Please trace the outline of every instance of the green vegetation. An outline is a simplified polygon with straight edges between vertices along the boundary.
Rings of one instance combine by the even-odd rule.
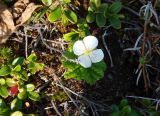
[[[0,70],[0,96],[2,97],[0,100],[0,114],[6,116],[10,114],[10,113],[14,113],[11,115],[15,115],[18,113],[22,113],[17,110],[23,109],[22,108],[23,100],[27,99],[28,98],[34,101],[38,101],[40,100],[40,96],[38,92],[36,92],[34,84],[31,84],[30,79],[31,76],[37,72],[43,70],[44,65],[43,63],[39,63],[38,64],[36,55],[33,53],[25,60],[26,59],[22,57],[18,57],[14,59],[12,63],[3,64]],[[6,104],[3,100],[4,99],[8,97],[11,96],[14,98],[11,102]],[[14,112],[15,111],[17,112]]]

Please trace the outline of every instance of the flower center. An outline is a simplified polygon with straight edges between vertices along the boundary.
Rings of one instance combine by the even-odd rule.
[[[89,55],[93,52],[90,50],[86,50],[84,54],[87,55]]]

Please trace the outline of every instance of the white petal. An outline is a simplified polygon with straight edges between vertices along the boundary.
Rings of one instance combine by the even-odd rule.
[[[95,49],[98,45],[98,41],[96,37],[89,35],[91,36],[86,36],[83,40],[84,43],[87,50],[91,50]]]
[[[102,50],[101,49],[97,49],[91,52],[93,53],[89,55],[92,62],[95,63],[99,62],[104,58],[104,54]]]
[[[85,68],[87,68],[91,67],[91,63],[92,64],[90,59],[88,55],[82,55],[78,57],[78,60],[79,64]]]
[[[75,42],[73,46],[73,50],[74,54],[79,55],[81,55],[86,51],[83,41],[78,40],[78,41]]]

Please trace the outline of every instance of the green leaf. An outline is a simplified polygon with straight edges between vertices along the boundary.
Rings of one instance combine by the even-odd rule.
[[[90,6],[88,7],[88,11],[92,11],[92,12],[96,11],[97,8],[94,2],[90,1]]]
[[[149,112],[149,116],[160,116],[160,112],[156,111],[151,111],[153,112]]]
[[[79,34],[78,33],[73,31],[74,32],[71,32],[66,34],[65,33],[63,37],[65,41],[77,40],[75,39],[78,38]]]
[[[90,31],[89,26],[85,19],[79,19],[78,22],[77,26],[78,28],[79,34],[79,38],[83,38],[87,36],[88,35],[90,35]]]
[[[0,100],[0,116],[9,116],[10,114],[9,115],[10,111],[8,110],[10,110],[7,106],[5,102],[1,99]]]
[[[126,99],[122,99],[124,100],[121,100],[119,107],[122,108],[128,105],[128,101]]]
[[[40,0],[42,1],[44,5],[49,6],[51,5],[53,1],[51,0]]]
[[[108,8],[108,4],[106,3],[102,3],[104,4],[101,4],[97,11],[99,13],[105,13],[105,12]]]
[[[106,23],[106,19],[103,13],[98,13],[96,16],[96,23],[99,27],[103,27]]]
[[[36,92],[34,92],[30,91],[29,93],[28,91],[28,96],[31,100],[35,101],[39,101],[40,99],[40,95]]]
[[[67,26],[69,21],[67,17],[66,18],[65,14],[62,14],[61,19],[62,24],[65,26]]]
[[[41,21],[41,20],[44,16],[48,10],[50,8],[48,7],[43,7],[43,8],[38,10],[35,17],[33,17],[33,22],[32,20],[33,24],[35,22]]]
[[[151,101],[146,99],[142,99],[142,104],[146,106],[149,106],[153,103]]]
[[[124,109],[121,110],[121,114],[124,115],[126,115],[127,116],[128,114],[129,116],[132,111],[131,107],[128,105],[122,108]]]
[[[71,10],[68,9],[64,11],[65,16],[66,16],[71,23],[77,23],[77,15]]]
[[[26,71],[24,70],[19,71],[21,72],[13,72],[12,71],[11,76],[14,76],[19,82],[20,80],[27,81],[28,80],[28,76]]]
[[[120,29],[121,27],[121,22],[118,17],[114,16],[113,16],[109,18],[109,21],[112,27],[114,27],[116,29]]]
[[[4,58],[2,59],[9,60],[13,54],[12,53],[12,49],[9,47],[2,47],[0,50],[0,56]]]
[[[30,62],[28,65],[28,67],[29,71],[33,74],[35,74],[37,69],[36,67],[36,63],[34,62]]]
[[[5,102],[1,99],[0,100],[0,109],[3,108],[7,107],[6,106]]]
[[[42,71],[44,68],[44,64],[42,63],[37,63],[37,68],[38,70],[36,71]]]
[[[119,110],[118,112],[114,112],[109,116],[123,116],[119,114],[121,113]]]
[[[3,116],[10,116],[10,109],[8,107],[0,111],[0,115]]]
[[[0,70],[0,76],[6,76],[10,74],[11,70],[9,66],[7,65],[3,65]]]
[[[30,54],[30,56],[28,56],[27,60],[31,62],[36,62],[37,61],[37,57],[35,53],[31,53],[33,54]]]
[[[17,57],[17,58],[13,60],[12,64],[13,66],[22,65],[24,61],[24,57]]]
[[[120,11],[122,7],[122,3],[118,1],[117,2],[113,2],[113,4],[109,7],[111,8],[109,8],[111,13],[115,13],[115,14],[119,12],[120,12]]]
[[[61,7],[59,6],[51,12],[48,17],[48,20],[52,23],[58,20],[60,20],[62,14]]]
[[[78,64],[72,63],[73,62],[63,61],[62,63],[64,67],[68,69],[69,70],[65,73],[64,77],[67,79],[72,78],[74,78],[78,80],[84,80],[88,83],[92,85],[97,81],[101,79],[102,77],[103,79],[105,68],[106,70],[106,66],[104,62],[102,61],[97,63],[93,63],[92,67],[90,68],[84,68]]]
[[[90,0],[90,8],[94,11],[95,9],[95,12],[97,8],[100,7],[101,3],[101,0]]]
[[[18,65],[11,71],[16,71],[17,72],[21,71],[21,67],[22,66]]]
[[[4,78],[0,78],[0,85],[4,85],[5,83],[5,79]]]
[[[34,74],[39,71],[43,70],[44,66],[44,64],[42,63],[31,62],[28,64],[28,68],[31,73]]]
[[[64,55],[70,59],[76,59],[77,57],[73,52],[65,51]],[[70,64],[72,68],[73,64],[73,63],[68,62],[65,60],[61,61],[65,64],[63,65],[66,67],[68,67]],[[64,61],[65,62],[63,62],[63,61]]]
[[[21,91],[23,92],[18,93],[18,98],[22,100],[26,99],[27,97],[27,92],[25,91]]]
[[[10,108],[11,106],[11,110],[17,110],[22,108],[22,100],[21,100],[17,98],[15,98],[11,103]]]
[[[71,0],[63,0],[66,4],[71,2]]]
[[[92,67],[88,68],[84,68],[80,65],[75,63],[64,60],[62,60],[62,64],[64,68],[68,69],[64,76],[66,79],[73,78],[77,79],[78,80],[84,80],[88,83],[92,85],[96,83],[96,81],[101,80],[99,79],[103,78],[105,69],[106,69],[106,65],[104,61],[98,62],[99,63],[94,63],[93,62]],[[65,56],[69,58],[70,59],[75,59],[76,57],[73,52],[70,52],[66,51]]]
[[[6,80],[6,84],[10,87],[14,87],[12,86],[17,85],[16,81],[12,78],[7,78]]]
[[[86,21],[89,23],[93,23],[95,20],[95,14],[93,12],[89,12],[86,17]]]
[[[20,76],[19,74],[20,79],[22,79],[24,81],[28,81],[28,77],[29,78],[26,71],[21,71]]]
[[[23,116],[23,113],[19,111],[16,111],[12,113],[11,116]]]
[[[14,72],[14,70],[11,74],[11,76],[15,77],[18,81],[23,80],[23,81],[27,81],[28,79],[28,77],[26,71],[22,70],[19,72]]]
[[[97,8],[100,7],[101,3],[101,0],[93,0]]]
[[[25,89],[28,91],[33,91],[35,88],[36,87],[32,84],[27,84],[26,86],[25,84]]]
[[[112,112],[118,112],[119,111],[119,107],[116,105],[114,104],[111,106]]]
[[[132,110],[132,113],[131,111],[130,116],[141,116],[139,113],[139,112]],[[154,114],[153,116],[155,116]],[[157,116],[159,116],[158,114]]]
[[[22,91],[21,88],[22,87],[25,85],[25,81],[20,79],[18,85],[19,83],[19,87],[20,91]]]
[[[2,98],[7,98],[9,94],[8,95],[8,91],[6,87],[7,86],[0,86],[0,96],[4,97]]]

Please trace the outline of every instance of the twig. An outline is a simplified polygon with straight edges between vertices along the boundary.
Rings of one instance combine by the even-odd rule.
[[[71,90],[63,85],[60,79],[61,78],[57,76],[54,72],[55,71],[50,71],[50,75],[56,78],[56,79],[58,83],[54,83],[56,86],[61,87],[71,100],[79,111],[84,114],[87,115],[87,113],[83,111],[79,110],[79,108],[77,104],[75,103],[78,101],[74,101],[72,97],[71,97],[69,93],[71,93],[76,96],[83,99],[84,100],[92,106],[91,108],[95,107],[94,108],[93,112],[94,110],[93,114],[97,114],[94,116],[99,116],[98,113],[94,112],[98,110],[94,109],[97,107],[100,107],[102,109],[106,109],[104,108],[108,106],[106,106],[102,105],[89,100],[83,96],[80,95]],[[107,111],[107,110],[108,109],[104,110]],[[47,66],[46,68],[48,68]]]
[[[138,87],[139,80],[141,76],[142,72],[142,70],[140,70],[137,77],[136,84]]]
[[[40,35],[40,37],[43,43],[46,47],[52,51],[52,50],[61,54],[62,56],[63,57],[67,60],[71,62],[77,63],[79,62],[75,59],[70,59],[63,54],[63,52],[55,48],[51,47],[44,41],[43,36],[43,35],[40,29],[38,29],[38,31]]]
[[[41,90],[45,88],[45,87],[49,85],[50,82],[51,84],[51,80],[50,80],[46,82],[41,86],[36,89],[38,91],[36,92],[41,92]]]
[[[46,110],[53,109],[53,106],[49,107],[43,108]]]
[[[58,49],[54,48],[49,46],[44,39],[42,30],[45,31],[46,29],[46,25],[42,25],[38,26],[40,25],[31,26],[25,25],[21,25],[28,29],[36,29],[40,35],[40,41],[41,39],[43,43],[50,51],[54,51],[59,53],[63,56],[62,57],[71,62],[73,62],[77,64],[78,64],[78,63],[77,59],[70,59],[64,55],[64,53]],[[36,47],[39,41],[39,39],[37,39],[37,43],[36,41],[35,45]],[[27,33],[24,35],[26,35],[25,38],[27,38]],[[27,41],[26,45],[29,43]],[[27,47],[26,46],[26,51],[27,51]],[[26,55],[27,57],[27,54]]]
[[[51,74],[51,76],[55,77],[60,85],[64,91],[68,96],[73,103],[76,107],[78,110],[79,108],[75,101],[74,100],[69,94],[66,90],[64,86],[63,86],[61,82],[55,73],[52,71]]]
[[[50,42],[58,44],[65,44],[66,45],[70,43],[65,42],[59,42],[51,40],[45,39],[44,40],[44,41],[49,42]]]
[[[156,99],[144,97],[134,96],[125,96],[128,98],[141,99],[148,100],[156,102],[156,110],[158,110],[158,108],[160,101],[159,99]]]
[[[25,38],[25,56],[27,59],[28,55],[28,41],[27,32],[27,28],[24,28]]]
[[[113,62],[112,57],[109,50],[107,45],[105,41],[105,36],[108,36],[108,34],[106,30],[102,36],[102,38],[103,44],[109,56],[109,58],[111,63],[111,67],[115,67],[114,66]]]
[[[141,31],[141,28],[139,27],[135,27],[137,28],[124,28],[125,33],[127,31]]]
[[[98,116],[99,116],[98,113],[96,113],[95,107],[97,106],[101,108],[102,109],[105,107],[102,105],[89,100],[83,96],[80,95],[76,93],[68,88],[65,87],[66,90],[79,97],[80,98],[81,98],[86,101],[89,105],[92,111],[92,113],[93,115]],[[57,86],[62,87],[61,85],[56,83]],[[109,111],[109,108],[106,108],[108,109],[103,111]],[[94,111],[93,109],[94,106]],[[97,115],[95,115],[95,114],[96,114]]]
[[[93,116],[97,116],[96,115],[93,108],[91,104],[89,104],[92,112]]]
[[[139,13],[126,6],[123,6],[124,9],[129,11],[135,15],[139,17]]]
[[[34,38],[30,35],[27,35],[21,32],[17,31],[13,32],[17,35],[25,36],[30,37]]]
[[[159,99],[150,98],[146,97],[134,96],[125,96],[128,98],[141,99],[153,101],[157,102],[160,101]]]
[[[146,66],[155,70],[159,72],[160,72],[160,69],[156,67],[151,66],[153,65],[146,64]]]
[[[22,41],[14,37],[13,39],[8,39],[11,41],[15,41],[21,43],[22,43]]]
[[[53,50],[56,52],[60,53],[61,54],[63,53],[59,50],[55,48],[51,47],[44,41],[42,33],[40,29],[38,29],[38,31],[40,35],[40,37],[43,43],[48,49]]]
[[[66,90],[79,97],[83,99],[89,103],[100,107],[103,107],[103,105],[99,104],[89,100],[85,97],[78,94],[66,87],[64,87]],[[55,83],[57,86],[62,87],[60,84]]]
[[[52,100],[51,103],[54,109],[59,116],[63,116],[61,114],[58,110],[54,102]]]
[[[142,48],[141,47],[138,47],[134,48],[127,48],[123,50],[124,52],[127,51],[138,51]]]

